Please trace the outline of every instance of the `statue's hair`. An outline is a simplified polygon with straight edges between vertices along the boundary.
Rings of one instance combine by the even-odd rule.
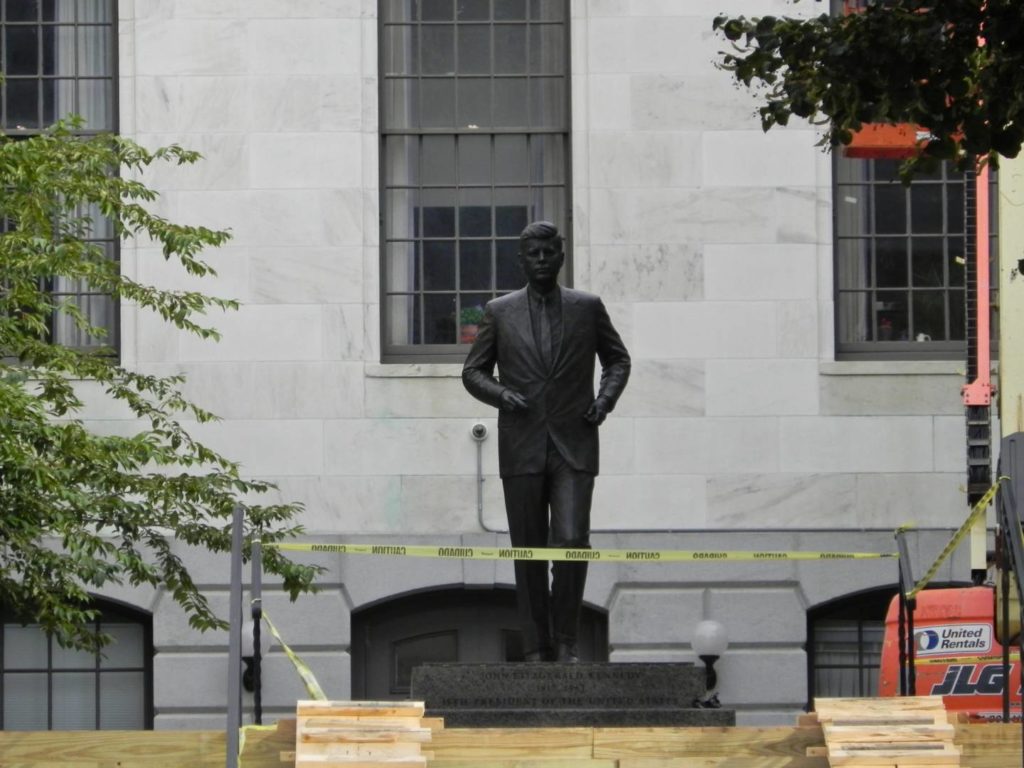
[[[528,239],[558,239],[560,243],[564,240],[555,225],[548,221],[536,221],[529,224],[521,231],[520,238],[521,242]]]

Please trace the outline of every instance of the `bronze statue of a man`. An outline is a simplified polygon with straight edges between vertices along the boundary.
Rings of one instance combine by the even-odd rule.
[[[534,222],[521,232],[518,258],[527,278],[527,287],[490,301],[461,375],[466,389],[476,398],[498,408],[499,461],[512,547],[589,548],[591,494],[599,467],[598,427],[613,409],[629,378],[630,356],[598,296],[558,286],[557,277],[564,260],[563,239],[550,222]],[[527,661],[578,662],[577,633],[587,570],[587,562],[554,562],[550,590],[546,561],[515,561],[517,599]],[[598,394],[594,395],[595,358],[600,360],[602,370]]]

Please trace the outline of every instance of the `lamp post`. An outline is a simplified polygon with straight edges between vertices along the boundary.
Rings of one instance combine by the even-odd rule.
[[[714,664],[729,646],[724,626],[719,622],[712,620],[703,620],[697,624],[692,635],[691,644],[694,651],[705,665],[705,696],[694,701],[694,706],[701,708],[717,708],[721,706],[715,689],[717,685],[717,674],[714,669]]]

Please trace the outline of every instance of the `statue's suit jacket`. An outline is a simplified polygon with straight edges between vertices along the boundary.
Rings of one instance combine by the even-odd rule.
[[[630,357],[598,296],[561,287],[562,332],[560,345],[549,370],[542,361],[532,330],[526,287],[488,302],[475,342],[466,360],[462,375],[466,389],[479,400],[499,408],[502,391],[509,387],[524,396],[530,408],[517,413],[498,411],[499,467],[501,477],[545,472],[548,435],[572,469],[597,474],[599,467],[598,429],[583,418],[593,401],[595,358],[600,359],[602,370],[598,395],[605,398],[611,411],[625,386],[630,372]],[[497,364],[498,376],[493,376]]]

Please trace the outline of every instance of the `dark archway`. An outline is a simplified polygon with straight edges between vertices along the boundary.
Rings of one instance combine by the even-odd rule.
[[[514,590],[510,588],[480,589],[451,588],[408,594],[352,612],[352,696],[357,699],[383,700],[408,697],[411,672],[414,666],[430,661],[491,662],[522,660],[523,650],[518,624]],[[582,660],[606,661],[608,657],[607,616],[603,611],[584,604],[581,622],[579,647]]]

